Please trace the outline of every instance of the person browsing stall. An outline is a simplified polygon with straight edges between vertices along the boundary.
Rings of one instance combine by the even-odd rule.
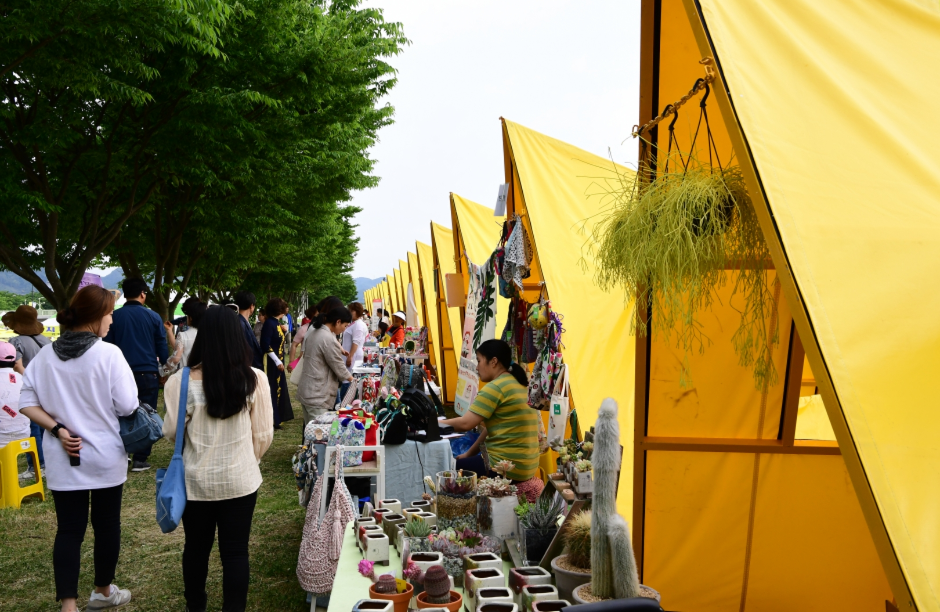
[[[119,347],[99,340],[107,334],[112,324],[114,294],[101,287],[90,284],[77,292],[68,308],[59,312],[57,319],[63,330],[59,338],[36,355],[27,367],[20,396],[20,412],[49,432],[42,441],[48,470],[46,479],[55,505],[57,528],[52,554],[56,594],[63,612],[76,612],[83,542],[90,513],[94,534],[94,588],[86,609],[97,610],[121,606],[131,601],[131,593],[113,584],[121,543],[121,508],[123,485],[127,478],[126,457],[118,417],[131,415],[138,407],[138,391],[133,372]]]
[[[469,410],[462,416],[442,421],[443,425],[450,425],[457,431],[468,431],[482,424],[485,429],[471,448],[465,453],[457,457],[457,469],[465,469],[483,475],[493,475],[492,466],[506,459],[514,464],[514,468],[506,473],[506,477],[516,482],[522,482],[531,479],[537,471],[539,455],[538,440],[538,412],[528,405],[527,380],[526,373],[519,364],[512,363],[510,346],[502,340],[493,339],[483,342],[476,351],[480,381],[487,384],[481,388]]]
[[[19,401],[23,379],[22,375],[14,371],[14,367],[17,362],[17,351],[11,343],[0,341],[0,448],[5,447],[9,443],[29,438],[31,434],[31,421],[19,412]]]
[[[405,332],[404,328],[406,320],[406,316],[404,312],[398,311],[392,315],[392,324],[388,331],[390,338],[390,346],[396,347],[400,347],[403,345],[405,338]]]
[[[345,306],[339,306],[317,317],[312,324],[313,328],[306,333],[303,346],[304,364],[298,390],[298,395],[302,405],[305,426],[309,421],[333,408],[336,400],[336,395],[341,383],[353,381],[353,377],[347,370],[342,348],[336,340],[336,335],[344,332],[352,320],[350,312]]]

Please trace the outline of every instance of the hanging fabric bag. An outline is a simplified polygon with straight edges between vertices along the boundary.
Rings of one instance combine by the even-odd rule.
[[[329,446],[364,446],[366,434],[364,424],[355,419],[350,417],[337,419],[332,423],[329,442]],[[363,460],[363,451],[352,451],[343,453],[343,459],[344,467],[352,467],[361,465]]]
[[[163,533],[168,533],[174,531],[181,521],[187,500],[185,473],[182,454],[184,445],[184,437],[190,368],[184,367],[182,373],[178,415],[174,452],[169,465],[166,469],[158,469],[156,473],[156,520]]]
[[[319,516],[322,496],[326,495],[325,478],[318,478],[307,511],[299,553],[296,573],[300,584],[303,589],[316,595],[323,595],[332,591],[343,541],[345,528],[353,520],[355,515],[349,493],[344,483],[342,466],[345,460],[337,460],[334,466],[334,486],[327,510],[321,523]],[[336,449],[337,455],[344,455],[344,449],[339,445]]]
[[[561,372],[559,376],[554,390],[550,399],[550,413],[548,437],[550,443],[555,440],[564,440],[566,423],[567,423],[569,412],[569,390],[568,375],[569,366],[566,364],[561,366]]]

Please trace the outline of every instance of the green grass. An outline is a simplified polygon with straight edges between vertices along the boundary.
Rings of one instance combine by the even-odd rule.
[[[260,463],[263,479],[253,520],[250,544],[251,573],[247,610],[297,612],[309,610],[304,592],[297,582],[295,570],[305,511],[297,502],[296,486],[291,470],[291,458],[300,442],[302,423],[299,403],[294,401],[295,419],[284,424],[284,429],[275,433],[274,442]],[[155,520],[155,470],[168,465],[173,449],[165,439],[155,444],[150,461],[155,468],[143,473],[129,473],[125,484],[122,513],[122,545],[115,583],[131,590],[134,599],[121,611],[184,611],[185,605],[181,568],[183,527],[170,534],[162,534]],[[51,495],[47,489],[45,502],[28,502],[20,509],[0,509],[0,572],[2,587],[0,611],[57,611],[53,576],[52,551],[56,528],[56,518]],[[93,587],[93,532],[89,524],[82,550],[82,571],[79,583],[79,607],[84,609]],[[216,546],[210,559],[208,589],[210,611],[222,609],[222,571]],[[159,409],[163,413],[162,396]]]

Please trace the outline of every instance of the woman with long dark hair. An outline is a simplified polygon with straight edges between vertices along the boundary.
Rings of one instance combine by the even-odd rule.
[[[487,383],[480,390],[468,411],[462,416],[441,422],[453,426],[456,431],[468,431],[482,424],[485,429],[469,451],[457,457],[457,468],[470,470],[482,475],[493,474],[492,467],[502,460],[512,461],[514,468],[506,472],[506,477],[518,483],[531,479],[537,471],[539,454],[538,443],[538,412],[528,405],[527,376],[522,367],[512,362],[510,345],[501,340],[494,339],[483,342],[477,349],[478,372],[481,383]]]
[[[260,344],[264,359],[264,366],[271,391],[271,401],[273,409],[274,430],[281,429],[280,422],[293,419],[293,412],[291,407],[286,375],[287,340],[285,332],[279,320],[287,311],[288,307],[286,302],[279,298],[270,299],[264,309],[266,318],[262,327],[260,338]]]
[[[251,367],[251,357],[237,313],[225,307],[211,306],[203,314],[188,363],[190,368],[186,409],[184,456],[187,502],[182,520],[185,540],[182,562],[185,598],[189,612],[204,612],[207,607],[206,584],[209,558],[218,528],[219,551],[223,570],[223,611],[245,611],[249,578],[248,544],[257,493],[262,481],[259,462],[273,440],[273,415],[268,380],[264,373]],[[165,387],[166,414],[163,431],[170,444],[175,442],[181,384],[185,370],[171,376]]]
[[[118,417],[131,415],[138,406],[137,389],[133,374],[121,350],[114,345],[100,341],[110,330],[115,297],[104,288],[92,285],[83,288],[75,294],[68,308],[59,312],[57,318],[63,330],[59,339],[39,351],[27,366],[19,401],[20,413],[52,434],[43,436],[47,483],[55,503],[57,530],[52,554],[57,598],[63,612],[77,611],[78,584],[82,544],[90,515],[95,537],[94,552],[94,588],[86,609],[97,610],[121,606],[131,601],[131,593],[113,584],[120,549],[121,531],[120,521],[123,485],[127,477],[127,457],[121,437]]]
[[[325,314],[321,314],[314,320],[313,329],[307,332],[303,346],[304,364],[301,380],[298,386],[298,395],[303,408],[305,426],[310,420],[334,407],[337,390],[342,382],[352,381],[353,377],[347,369],[342,347],[338,343],[336,336],[343,333],[353,319],[349,311],[340,301],[340,305]]]

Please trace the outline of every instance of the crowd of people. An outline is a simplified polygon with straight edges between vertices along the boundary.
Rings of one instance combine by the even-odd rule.
[[[18,336],[0,346],[0,404],[0,446],[32,436],[39,442],[39,467],[54,501],[57,523],[53,554],[55,591],[63,612],[77,611],[80,552],[89,519],[95,532],[94,585],[86,610],[103,610],[129,603],[132,593],[113,584],[120,550],[122,494],[128,471],[148,471],[149,447],[128,457],[120,433],[119,417],[131,416],[141,403],[156,407],[161,386],[164,390],[164,436],[173,444],[180,416],[185,420],[183,456],[187,502],[182,518],[184,537],[182,572],[188,612],[206,611],[208,560],[217,535],[223,571],[223,611],[245,611],[249,580],[248,541],[262,475],[258,465],[284,421],[294,418],[286,376],[296,384],[304,425],[335,407],[351,382],[370,333],[370,315],[360,302],[346,303],[332,296],[305,310],[303,320],[296,326],[285,300],[272,298],[259,311],[254,294],[239,291],[228,304],[208,305],[193,297],[184,302],[180,319],[165,321],[144,305],[149,289],[142,279],[127,279],[122,286],[127,302],[116,311],[114,294],[98,286],[83,287],[57,316],[62,332],[53,343],[44,336],[34,308],[22,306],[2,319]],[[510,460],[515,466],[506,476],[521,486],[533,479],[538,459],[538,415],[527,406],[526,372],[512,361],[508,343],[490,339],[477,349],[479,379],[485,384],[467,414],[442,422],[460,432],[478,428],[483,432],[470,450],[457,458],[457,467],[493,476],[492,464]],[[377,309],[373,334],[378,345],[400,347],[404,343],[406,314]],[[188,393],[181,397],[184,379]]]
[[[183,302],[181,318],[168,322],[144,305],[149,289],[142,279],[126,279],[121,287],[127,302],[116,310],[114,294],[98,286],[83,287],[57,316],[62,332],[54,342],[45,337],[35,309],[25,305],[3,317],[3,323],[18,335],[0,346],[0,405],[0,446],[32,436],[37,440],[39,464],[20,476],[26,478],[42,475],[54,501],[57,523],[53,555],[55,591],[63,612],[78,611],[80,551],[89,520],[95,533],[93,589],[85,609],[102,611],[129,603],[132,593],[113,584],[120,550],[122,494],[128,471],[141,472],[150,469],[150,448],[130,456],[125,452],[118,418],[132,415],[141,403],[156,407],[161,386],[166,407],[163,434],[172,444],[175,440],[179,415],[185,414],[183,455],[187,501],[182,520],[184,595],[189,612],[206,611],[208,560],[217,535],[223,570],[223,611],[238,611],[246,608],[249,570],[248,543],[261,475],[259,464],[281,422],[294,418],[286,376],[293,371],[298,377],[298,392],[305,422],[333,407],[342,384],[352,381],[352,369],[361,362],[370,317],[361,304],[330,297],[307,309],[300,325],[295,325],[285,301],[274,297],[258,312],[254,294],[239,291],[228,304],[208,305],[193,297]],[[179,397],[184,376],[189,380],[186,397]]]

